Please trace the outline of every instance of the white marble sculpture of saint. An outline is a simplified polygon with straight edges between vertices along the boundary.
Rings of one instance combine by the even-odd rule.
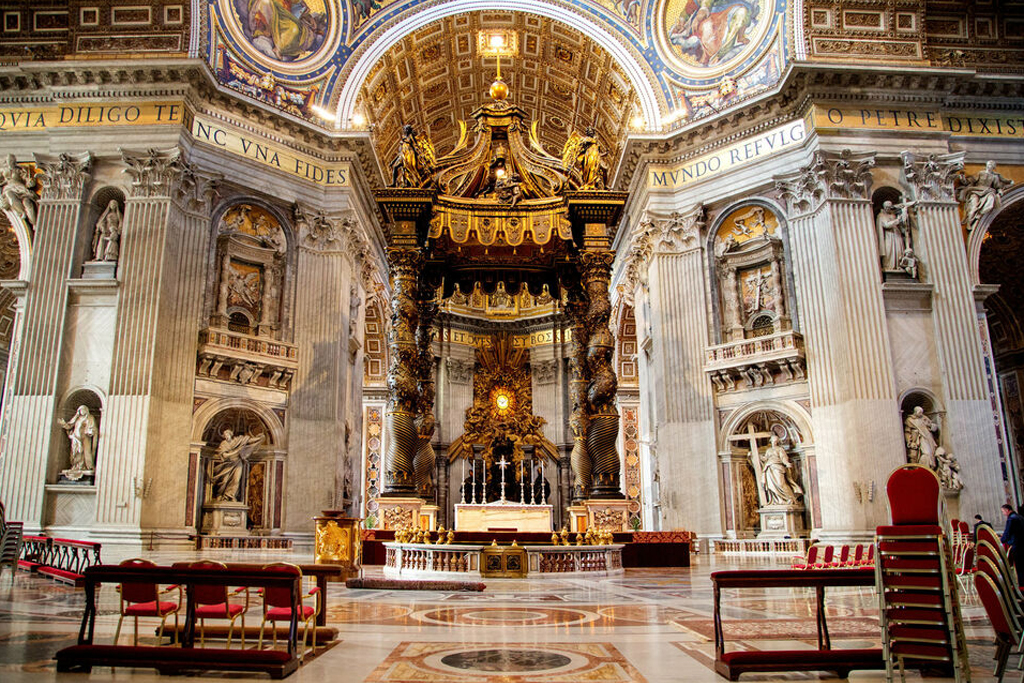
[[[245,464],[251,454],[264,440],[264,435],[242,435],[234,436],[232,430],[225,429],[222,434],[222,439],[211,459],[212,496],[215,502],[238,502],[240,498],[240,486]]]
[[[946,452],[944,448],[938,447],[935,452],[935,462],[934,469],[938,475],[943,488],[952,491],[958,491],[962,490],[964,485],[960,477],[960,467],[957,458],[952,454]]]
[[[938,446],[935,436],[939,426],[927,416],[921,406],[917,406],[905,420],[904,427],[904,433],[909,462],[921,464],[935,469],[935,453]]]
[[[97,221],[92,242],[94,261],[116,261],[119,254],[119,239],[121,234],[122,220],[122,215],[117,201],[112,199]]]
[[[988,161],[984,170],[980,172],[975,176],[966,177],[966,184],[959,190],[959,198],[965,205],[965,214],[964,223],[969,231],[975,229],[986,215],[999,207],[1001,197],[1005,189],[1013,185],[1013,181],[1006,178],[995,170],[996,166],[995,161]]]
[[[34,190],[36,183],[35,179],[24,169],[17,165],[14,155],[8,154],[0,166],[0,208],[10,210],[33,226],[36,222],[37,196]]]
[[[799,501],[799,496],[804,492],[792,476],[792,464],[784,448],[780,444],[779,436],[772,435],[770,445],[762,454],[762,479],[766,505],[796,505]]]
[[[876,228],[878,235],[882,272],[905,272],[900,263],[906,250],[910,247],[909,230],[909,221],[904,205],[895,205],[890,201],[885,201],[876,219]]]
[[[76,480],[81,478],[82,474],[94,471],[95,463],[97,424],[88,407],[80,404],[72,418],[68,421],[58,418],[59,424],[67,433],[70,443],[70,468],[61,472],[69,479]]]

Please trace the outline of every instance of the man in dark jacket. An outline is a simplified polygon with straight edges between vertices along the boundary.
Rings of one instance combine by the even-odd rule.
[[[1001,538],[1002,544],[1010,546],[1008,554],[1015,566],[1017,575],[1018,586],[1024,586],[1024,519],[1014,511],[1010,505],[1004,504],[1001,509],[1006,519],[1006,525]]]

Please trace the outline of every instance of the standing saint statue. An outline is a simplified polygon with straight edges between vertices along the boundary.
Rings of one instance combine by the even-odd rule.
[[[908,204],[901,204],[895,205],[888,200],[883,203],[881,210],[876,218],[876,228],[878,235],[879,251],[881,258],[881,266],[883,273],[895,272],[900,273],[906,272],[905,268],[900,265],[907,249],[912,249],[909,217],[907,211]]]
[[[241,482],[245,464],[255,448],[262,444],[265,438],[263,434],[234,436],[232,430],[226,428],[222,434],[222,439],[211,459],[212,496],[215,502],[241,502]]]
[[[8,154],[0,165],[0,209],[10,210],[34,227],[36,222],[37,196],[34,190],[37,184],[35,177],[18,165],[13,154]]]
[[[58,418],[59,424],[67,433],[70,443],[70,468],[61,472],[67,479],[76,481],[86,474],[93,472],[95,468],[95,463],[97,424],[89,409],[86,405],[80,405],[71,420],[67,421]]]
[[[765,505],[794,505],[798,503],[803,491],[792,476],[792,464],[784,448],[780,444],[779,436],[772,435],[770,439],[770,445],[761,455],[761,478],[764,491]]]
[[[996,166],[995,162],[990,160],[986,164],[985,170],[981,171],[975,176],[964,176],[964,185],[959,189],[958,197],[965,205],[964,224],[969,231],[974,230],[981,222],[984,217],[1000,206],[1000,200],[1004,190],[1013,185],[1013,181],[1006,178],[995,170]]]
[[[905,420],[904,427],[905,440],[909,462],[922,464],[931,468],[935,469],[935,453],[938,446],[934,435],[938,430],[938,425],[927,416],[921,406],[917,406]]]
[[[117,200],[111,200],[106,208],[99,218],[96,224],[92,244],[94,260],[99,261],[116,261],[119,253],[119,240],[121,232],[122,216]]]

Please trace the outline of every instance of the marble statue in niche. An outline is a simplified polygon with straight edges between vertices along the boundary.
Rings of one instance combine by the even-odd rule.
[[[211,459],[210,473],[212,486],[212,497],[215,502],[238,502],[244,499],[244,492],[240,491],[245,464],[252,453],[265,439],[264,434],[235,436],[230,429],[225,429],[222,434],[222,439]]]
[[[119,242],[121,234],[123,217],[118,200],[111,200],[97,221],[94,231],[92,243],[93,261],[113,262],[118,260],[119,252]]]
[[[958,460],[953,454],[949,453],[942,447],[938,447],[935,452],[935,464],[933,468],[939,478],[943,488],[950,491],[959,491],[963,489],[964,485],[960,475],[960,466]]]
[[[0,209],[9,210],[27,222],[31,226],[35,227],[37,212],[37,196],[35,192],[37,181],[31,173],[17,164],[14,155],[8,154],[0,166]]]
[[[58,423],[66,431],[70,444],[70,468],[61,471],[62,478],[71,481],[78,481],[85,477],[91,477],[94,473],[98,429],[96,420],[87,406],[83,404],[78,407],[73,417],[68,421],[58,418]]]
[[[886,199],[876,217],[876,228],[883,274],[897,273],[903,275],[909,275],[916,280],[918,269],[918,260],[913,249],[910,209],[914,203],[904,203],[896,204]]]
[[[759,462],[765,505],[794,505],[798,504],[803,491],[793,477],[792,472],[793,466],[785,450],[780,444],[779,436],[773,434],[770,438],[770,445],[760,455]]]
[[[958,192],[958,199],[964,203],[964,224],[968,231],[974,230],[986,215],[999,208],[1002,194],[1015,183],[997,172],[995,162],[990,160],[986,164],[985,169],[974,176],[961,176],[960,180],[961,186]]]
[[[908,461],[925,465],[935,470],[935,453],[938,446],[935,435],[938,431],[938,425],[925,414],[922,406],[916,406],[910,415],[905,418],[904,425],[904,432]]]

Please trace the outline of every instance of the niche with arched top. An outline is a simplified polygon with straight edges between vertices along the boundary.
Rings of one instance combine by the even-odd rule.
[[[56,460],[52,465],[53,479],[62,484],[91,485],[95,483],[97,471],[102,467],[97,461],[103,406],[101,397],[91,389],[81,388],[71,392],[62,403],[57,415],[55,429],[61,433],[59,448],[54,449]]]

